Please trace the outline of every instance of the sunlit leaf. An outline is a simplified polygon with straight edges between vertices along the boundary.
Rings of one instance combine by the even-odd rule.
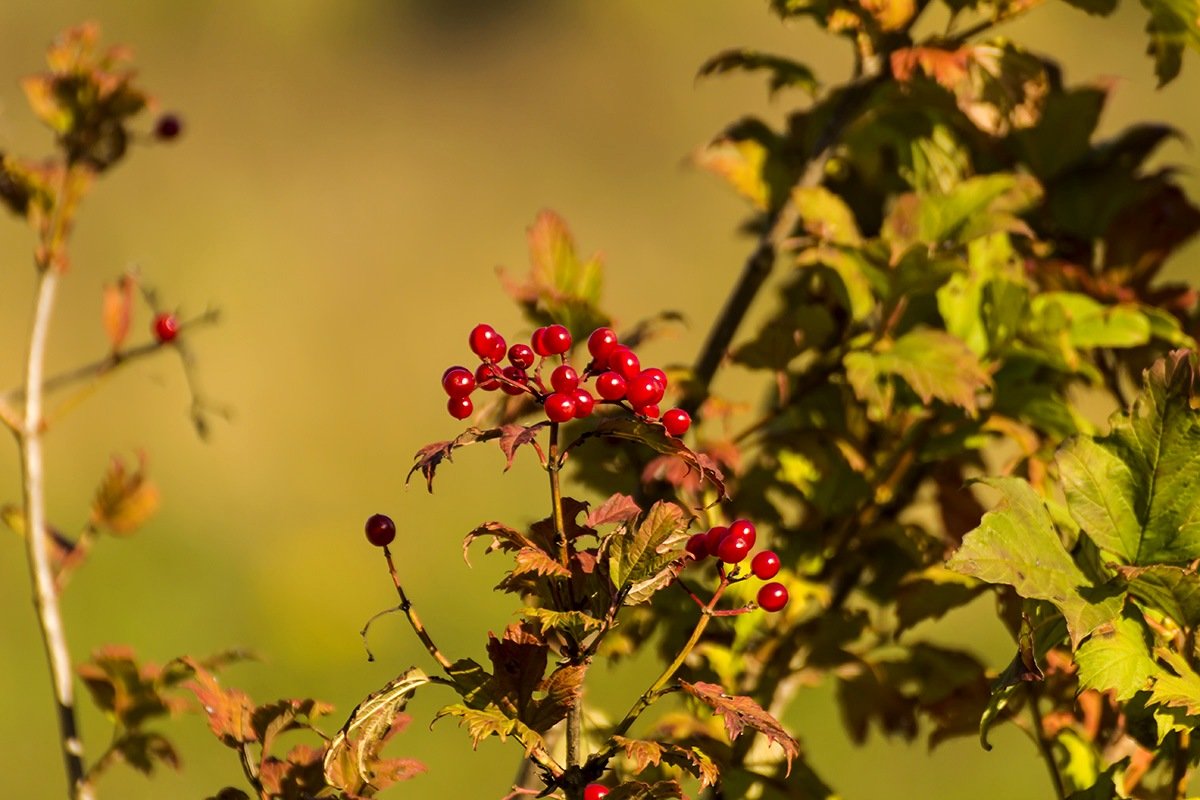
[[[782,747],[790,769],[791,761],[800,756],[800,744],[782,726],[778,721],[751,698],[726,694],[722,686],[703,682],[691,683],[681,680],[679,684],[685,693],[697,699],[722,716],[729,739],[734,740],[748,727],[764,735],[771,742]]]
[[[1152,677],[1161,672],[1151,654],[1149,631],[1139,619],[1131,615],[1123,615],[1096,630],[1079,646],[1074,658],[1079,669],[1080,687],[1113,692],[1118,700],[1125,701],[1149,687]]]
[[[93,504],[91,520],[94,525],[118,535],[128,535],[142,525],[157,509],[159,501],[158,488],[145,476],[145,458],[140,456],[137,470],[129,470],[121,459],[113,457],[110,461],[108,470],[96,492]]]
[[[890,342],[878,342],[873,352],[857,351],[847,354],[844,359],[847,377],[859,398],[872,405],[875,414],[879,419],[890,413],[894,395],[889,382],[893,376],[901,378],[926,405],[935,399],[961,407],[973,416],[978,410],[977,395],[992,382],[977,358],[961,340],[943,331],[919,327]]]

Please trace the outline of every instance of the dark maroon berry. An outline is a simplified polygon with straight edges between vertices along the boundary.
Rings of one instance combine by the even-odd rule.
[[[494,391],[500,388],[501,384],[498,377],[501,373],[499,368],[491,364],[483,363],[475,371],[474,377],[477,387],[485,391]]]
[[[389,516],[382,514],[374,514],[366,520],[365,530],[368,541],[378,547],[383,547],[389,544],[395,539],[396,529],[394,522]]]
[[[707,537],[705,533],[698,533],[692,535],[688,540],[685,546],[687,552],[692,555],[694,559],[698,561],[706,558],[709,554],[707,546]]]
[[[544,344],[550,355],[559,355],[567,352],[571,348],[572,342],[572,338],[568,329],[564,326],[560,324],[555,324],[545,328],[544,340]]]
[[[747,540],[751,548],[756,542],[756,528],[749,520],[743,519],[737,519],[729,525],[731,535],[739,536]]]
[[[508,350],[508,359],[511,365],[523,369],[528,369],[533,365],[536,355],[530,346],[523,344],[514,344]]]
[[[502,340],[492,326],[481,323],[474,327],[469,334],[469,347],[480,359],[490,359],[494,360],[493,355],[496,340]]]
[[[630,348],[619,344],[609,353],[608,368],[630,381],[640,373],[640,361]]]
[[[443,390],[451,397],[464,397],[469,396],[476,386],[476,381],[473,373],[464,367],[457,366],[449,369],[443,374],[442,381]]]
[[[179,137],[182,132],[183,128],[182,120],[177,114],[167,113],[160,116],[155,123],[154,134],[157,139],[161,141],[171,141]]]
[[[626,391],[626,397],[635,408],[656,404],[662,399],[663,391],[654,378],[644,371],[627,380]]]
[[[529,378],[525,370],[513,366],[503,368],[502,373],[507,380],[501,383],[500,388],[507,394],[514,396],[519,395],[526,391],[529,382]]]
[[[575,417],[576,405],[573,396],[558,392],[554,392],[547,396],[544,403],[544,408],[547,418],[553,423],[564,423]]]
[[[687,412],[677,408],[672,408],[665,412],[662,417],[662,421],[667,431],[671,436],[680,437],[684,435],[690,427],[691,419]]]
[[[154,319],[152,328],[154,335],[158,342],[163,343],[168,343],[176,339],[178,335],[180,327],[177,317],[173,314],[165,313],[158,313]]]
[[[751,570],[756,577],[763,580],[768,580],[775,577],[779,572],[781,567],[781,563],[777,554],[770,550],[760,552],[754,556],[751,562]]]
[[[626,388],[626,384],[625,379],[615,372],[609,371],[603,373],[597,377],[595,383],[596,391],[603,399],[613,401],[619,400],[625,396]]]
[[[592,357],[602,364],[606,364],[608,355],[618,344],[618,337],[612,329],[607,327],[596,328],[589,337],[587,344],[588,350]]]
[[[571,394],[579,385],[580,380],[578,374],[574,368],[568,365],[564,364],[554,369],[551,375],[551,384],[555,391]]]
[[[722,539],[716,552],[717,557],[726,564],[737,564],[744,560],[752,547],[745,538],[735,535],[731,529],[729,534]]]
[[[721,542],[729,532],[728,527],[722,526],[715,526],[705,533],[708,552],[711,554],[716,555]]]
[[[589,783],[584,789],[583,800],[604,800],[609,793],[609,789],[603,785],[598,783]]]
[[[590,416],[594,409],[595,402],[593,396],[586,390],[582,388],[577,388],[573,395],[576,403],[575,412],[576,419],[582,419]]]
[[[789,598],[788,591],[782,583],[772,582],[761,587],[757,595],[758,605],[767,612],[777,612],[785,607]]]
[[[473,404],[470,398],[466,396],[460,397],[450,397],[447,404],[447,409],[451,416],[460,420],[467,418],[473,413],[474,409]]]
[[[551,354],[547,347],[546,338],[546,327],[539,327],[533,333],[531,339],[531,345],[534,352],[541,357],[547,357]]]

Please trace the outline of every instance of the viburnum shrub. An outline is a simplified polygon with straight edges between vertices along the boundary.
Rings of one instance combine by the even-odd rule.
[[[1095,133],[1112,87],[1067,82],[1060,64],[994,32],[1037,4],[909,0],[769,0],[781,19],[805,18],[850,44],[853,74],[831,87],[795,59],[749,49],[726,50],[702,65],[700,75],[759,72],[787,107],[779,124],[742,117],[695,152],[695,163],[726,180],[748,204],[749,253],[691,364],[650,366],[655,337],[678,313],[622,325],[601,306],[602,262],[580,258],[564,220],[544,211],[529,228],[530,278],[506,283],[526,322],[505,335],[477,320],[445,320],[447,340],[465,336],[471,358],[446,370],[427,400],[447,405],[453,437],[419,449],[413,467],[431,491],[437,469],[465,446],[495,441],[509,469],[521,451],[547,475],[526,525],[483,519],[464,539],[513,558],[495,591],[513,597],[515,621],[486,640],[484,661],[449,655],[438,646],[408,593],[392,550],[406,526],[376,512],[354,533],[381,551],[399,606],[432,664],[408,667],[361,703],[332,737],[316,727],[330,707],[309,698],[258,704],[213,677],[238,652],[145,665],[120,646],[99,651],[78,674],[116,727],[107,750],[89,764],[79,738],[58,596],[101,532],[128,533],[155,504],[145,473],[114,460],[85,531],[71,541],[48,524],[41,459],[44,395],[165,348],[185,352],[194,321],[160,309],[152,292],[152,342],[124,346],[137,276],[125,275],[103,295],[111,356],[61,377],[42,377],[46,326],[79,197],[135,143],[176,141],[184,128],[176,115],[161,116],[146,135],[130,126],[146,103],[118,52],[98,54],[92,27],[69,32],[51,52],[52,71],[25,84],[35,110],[55,131],[59,155],[47,164],[3,156],[0,200],[34,225],[39,284],[25,386],[4,396],[0,416],[18,438],[23,466],[24,510],[5,517],[25,537],[55,692],[70,797],[92,798],[96,779],[118,759],[144,771],[179,759],[154,722],[183,707],[203,713],[258,798],[369,798],[422,768],[382,754],[415,691],[448,693],[435,719],[456,718],[477,746],[490,737],[517,743],[523,765],[508,797],[637,800],[660,798],[830,800],[839,796],[801,747],[801,738],[836,735],[796,718],[796,696],[817,683],[831,686],[850,740],[879,734],[938,745],[1012,725],[1030,736],[1057,800],[1186,799],[1200,748],[1200,367],[1197,287],[1160,280],[1165,262],[1200,230],[1200,211],[1183,192],[1176,170],[1150,160],[1175,130],[1143,122],[1101,140]],[[1185,49],[1200,47],[1200,19],[1192,2],[1141,0],[1159,83],[1177,76]],[[657,658],[653,677],[612,714],[583,691],[594,670],[641,649]],[[972,636],[989,607],[1012,648],[996,663],[979,655]],[[760,399],[749,406],[722,395],[718,374],[732,367]],[[939,622],[969,605],[977,621],[966,635]],[[1117,0],[1073,0],[1091,14],[1112,14]],[[720,265],[702,265],[708,283],[720,281]],[[252,796],[227,786],[219,800]]]

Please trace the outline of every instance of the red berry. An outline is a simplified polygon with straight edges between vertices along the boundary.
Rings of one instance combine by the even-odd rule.
[[[706,537],[707,548],[709,553],[715,555],[723,538],[729,533],[728,527],[722,526],[715,526],[705,533]]]
[[[491,351],[488,356],[492,362],[499,362],[504,358],[507,351],[507,343],[503,337],[497,334],[491,345]]]
[[[504,367],[502,371],[503,376],[507,378],[507,382],[502,382],[500,388],[507,394],[514,396],[519,395],[526,391],[526,387],[529,381],[529,377],[524,370],[514,366]]]
[[[578,387],[574,392],[574,397],[576,405],[575,410],[575,418],[582,419],[590,416],[594,408],[595,401],[591,394],[586,390]]]
[[[183,125],[179,115],[168,113],[159,117],[155,124],[154,133],[155,137],[161,141],[171,141],[175,139],[182,133]]]
[[[565,364],[555,368],[551,375],[551,385],[556,391],[571,394],[579,385],[580,380],[578,374],[574,368]]]
[[[504,341],[491,326],[481,323],[474,327],[469,334],[469,347],[480,359],[490,359],[495,360],[493,356],[496,340]]]
[[[609,354],[618,344],[618,337],[612,329],[607,327],[596,328],[589,337],[587,344],[589,353],[600,363],[605,363]]]
[[[779,573],[781,565],[780,559],[776,553],[768,550],[760,552],[754,556],[751,562],[751,570],[756,577],[763,580],[767,580],[774,577]]]
[[[619,345],[609,352],[608,367],[627,380],[632,379],[640,373],[640,361],[629,347]]]
[[[707,544],[707,535],[703,533],[692,534],[685,546],[687,552],[692,555],[695,560],[702,560],[709,555]]]
[[[389,516],[382,514],[374,514],[366,521],[365,530],[368,541],[378,547],[383,547],[389,544],[394,540],[396,532],[395,524]]]
[[[559,355],[567,352],[571,348],[572,342],[572,338],[568,329],[564,326],[560,324],[554,324],[545,328],[544,340],[545,346],[550,355]]]
[[[778,612],[787,604],[789,597],[787,589],[782,583],[772,582],[761,587],[757,595],[758,605],[767,612]]]
[[[730,533],[746,539],[752,548],[755,543],[757,538],[755,525],[746,519],[738,519],[730,524]]]
[[[511,365],[523,369],[527,369],[533,365],[535,358],[535,354],[530,346],[523,344],[514,344],[508,350],[508,359]]]
[[[545,357],[551,355],[547,347],[546,338],[546,327],[538,327],[533,333],[531,337],[531,342],[532,348],[538,356]]]
[[[158,342],[163,343],[168,343],[174,340],[178,336],[179,330],[179,322],[176,316],[166,312],[157,314],[154,319],[152,328],[154,335]]]
[[[627,379],[626,396],[634,408],[656,404],[662,398],[663,391],[654,378],[641,371],[631,379]]]
[[[606,400],[614,401],[619,400],[625,396],[626,390],[626,384],[625,379],[615,372],[609,371],[603,373],[596,378],[595,384],[597,393]]]
[[[637,413],[647,419],[657,419],[660,415],[660,407],[656,404],[652,404],[643,406],[637,409]]]
[[[584,800],[604,800],[609,793],[609,789],[601,784],[595,783],[590,783],[585,787],[583,796]]]
[[[691,419],[687,412],[677,408],[672,408],[663,414],[662,421],[667,431],[671,436],[680,437],[684,435],[690,427]]]
[[[744,560],[751,549],[751,545],[745,538],[735,535],[731,529],[729,534],[722,539],[716,552],[717,557],[726,564],[737,564]]]
[[[469,396],[476,386],[476,381],[473,373],[464,367],[456,366],[450,368],[443,374],[442,381],[443,390],[451,397],[464,397]]]
[[[485,391],[494,391],[500,388],[501,384],[497,376],[502,373],[498,368],[491,364],[484,363],[479,365],[475,372],[474,377],[477,387]]]
[[[668,384],[668,379],[666,374],[662,369],[652,367],[645,370],[643,370],[643,374],[647,374],[654,378],[656,382],[658,382],[664,394]]]
[[[554,392],[547,396],[544,402],[544,408],[547,418],[553,423],[564,423],[575,417],[576,405],[574,398],[570,395],[558,392]]]
[[[474,409],[473,404],[470,398],[465,395],[460,397],[450,397],[447,404],[447,409],[451,416],[460,420],[467,418],[473,413]]]

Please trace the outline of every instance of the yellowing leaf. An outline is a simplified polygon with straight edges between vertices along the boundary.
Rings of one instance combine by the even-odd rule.
[[[159,503],[159,493],[156,486],[145,476],[145,459],[140,457],[138,469],[129,471],[123,461],[115,457],[110,460],[109,469],[97,490],[92,510],[91,522],[99,528],[105,528],[116,535],[126,535],[132,533],[156,511]]]

